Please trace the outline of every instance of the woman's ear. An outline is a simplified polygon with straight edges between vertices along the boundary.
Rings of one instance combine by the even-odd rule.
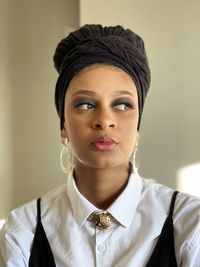
[[[66,129],[63,127],[60,133],[61,139],[66,139],[67,138],[68,140],[68,137]]]

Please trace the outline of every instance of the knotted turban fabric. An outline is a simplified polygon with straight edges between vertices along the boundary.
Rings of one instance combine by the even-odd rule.
[[[125,29],[121,26],[116,26],[104,27],[100,25],[86,25],[71,33],[58,44],[53,58],[55,67],[59,74],[59,76],[56,84],[55,95],[55,104],[60,120],[60,127],[63,128],[64,124],[64,109],[65,95],[69,84],[71,80],[80,70],[89,65],[96,63],[102,63],[114,65],[120,68],[130,75],[135,83],[137,89],[139,109],[139,115],[138,130],[139,130],[144,101],[150,85],[150,71],[143,41],[138,35],[129,29]]]

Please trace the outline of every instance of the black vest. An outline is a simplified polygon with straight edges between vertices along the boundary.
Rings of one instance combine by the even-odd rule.
[[[174,239],[173,216],[174,207],[176,198],[178,192],[176,190],[172,197],[169,213],[168,217],[167,217],[156,245],[150,258],[148,262],[145,267],[177,267],[176,256],[175,258]],[[37,199],[37,224],[33,242],[31,253],[29,261],[29,267],[56,267],[53,255],[41,221],[41,209],[40,205],[41,199]]]

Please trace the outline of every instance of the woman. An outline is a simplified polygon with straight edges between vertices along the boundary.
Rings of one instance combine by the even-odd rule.
[[[175,192],[171,189],[159,184],[154,184],[140,177],[130,160],[135,154],[139,137],[139,129],[144,102],[150,83],[150,73],[147,59],[142,39],[130,30],[125,30],[122,26],[110,27],[103,27],[99,25],[85,25],[61,41],[56,50],[54,57],[55,66],[59,73],[55,95],[55,103],[60,120],[62,141],[66,149],[71,147],[73,163],[73,168],[68,177],[67,184],[42,197],[15,210],[11,213],[1,233],[1,266],[49,266],[90,267],[94,266],[109,267],[113,266],[118,267],[168,266],[200,267],[200,199],[181,193]]]

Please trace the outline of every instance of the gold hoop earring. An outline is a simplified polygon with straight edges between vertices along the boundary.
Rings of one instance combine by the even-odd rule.
[[[62,142],[63,146],[61,150],[60,157],[60,163],[62,171],[66,174],[68,174],[73,168],[73,159],[72,152],[70,146],[70,145],[67,138],[63,138],[65,139],[62,139]],[[63,164],[63,159],[65,156],[66,166]]]

